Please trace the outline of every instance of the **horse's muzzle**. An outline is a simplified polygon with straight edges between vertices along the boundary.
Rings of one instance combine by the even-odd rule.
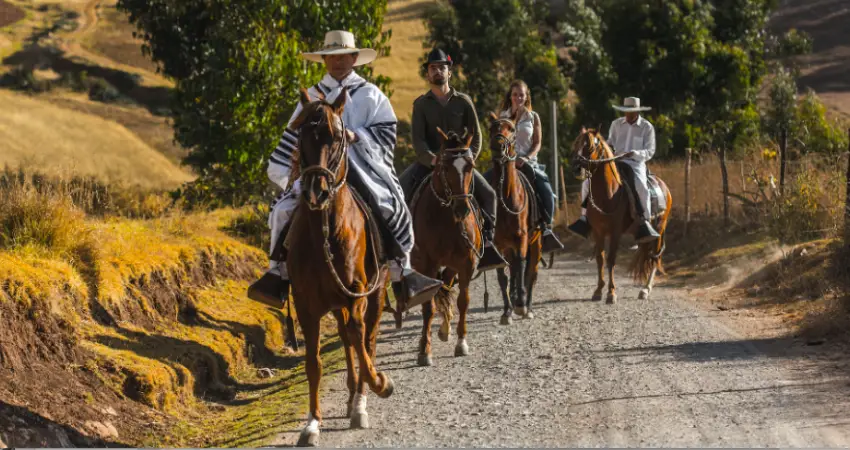
[[[312,178],[308,184],[308,188],[303,193],[309,208],[312,210],[322,210],[328,207],[330,200],[330,187],[325,177],[310,177]]]
[[[471,210],[469,202],[464,199],[458,199],[452,200],[452,209],[454,217],[458,222],[464,219],[470,214]]]

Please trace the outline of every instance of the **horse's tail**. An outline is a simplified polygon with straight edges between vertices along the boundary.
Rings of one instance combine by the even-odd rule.
[[[450,322],[454,317],[454,307],[459,293],[459,289],[457,285],[448,286],[444,284],[435,295],[434,299],[437,312],[441,314]]]
[[[662,262],[662,255],[666,246],[666,229],[671,212],[672,206],[672,198],[668,188],[664,182],[656,177],[659,184],[665,194],[667,206],[664,212],[657,222],[656,228],[661,237],[653,241],[645,243],[639,245],[638,251],[630,267],[630,273],[635,281],[641,284],[645,284],[648,280],[654,268],[659,274],[666,275]]]

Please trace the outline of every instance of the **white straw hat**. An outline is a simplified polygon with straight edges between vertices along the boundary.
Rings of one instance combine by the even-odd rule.
[[[358,58],[353,66],[360,66],[374,61],[377,57],[377,52],[372,49],[361,49],[356,47],[354,35],[350,32],[341,30],[333,30],[326,33],[323,47],[317,51],[302,54],[305,59],[315,62],[323,62],[322,57],[326,55],[336,55],[343,54],[358,53]]]
[[[652,109],[649,107],[641,107],[640,102],[640,98],[634,97],[626,97],[623,102],[623,106],[613,105],[614,109],[625,112],[629,112],[648,111]]]

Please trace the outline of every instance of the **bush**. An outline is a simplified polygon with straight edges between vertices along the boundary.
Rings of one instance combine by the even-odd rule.
[[[821,237],[826,237],[838,230],[843,210],[843,206],[839,200],[841,198],[837,188],[841,186],[833,180],[819,179],[816,171],[806,170],[799,173],[786,184],[784,195],[774,197],[765,206],[767,217],[766,224],[769,233],[784,244],[793,244]]]
[[[84,212],[75,205],[69,196],[58,193],[48,193],[40,191],[32,184],[20,183],[7,187],[0,198],[0,248],[12,249],[29,246],[35,246],[59,254],[69,254],[85,243],[88,235]]]
[[[122,98],[121,92],[106,80],[101,78],[90,78],[89,87],[89,99],[106,103],[112,103],[120,101]]]
[[[836,155],[846,151],[848,144],[848,137],[846,129],[840,121],[827,119],[825,107],[813,90],[809,89],[796,108],[793,130],[794,142],[789,142],[789,146],[800,148],[801,153],[824,153],[832,155]]]

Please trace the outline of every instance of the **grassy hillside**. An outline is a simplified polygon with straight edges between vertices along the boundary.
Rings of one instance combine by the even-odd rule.
[[[373,64],[377,73],[391,77],[393,81],[392,85],[393,93],[391,100],[395,112],[399,119],[410,120],[413,102],[417,97],[427,91],[428,85],[419,74],[419,59],[425,51],[422,43],[427,31],[422,20],[424,13],[430,5],[436,4],[436,0],[389,0],[387,14],[384,20],[384,29],[392,29],[391,46],[391,52],[390,56],[378,60]]]
[[[0,164],[15,166],[22,163],[35,167],[54,168],[82,175],[98,175],[107,181],[120,181],[148,188],[172,188],[193,178],[164,155],[144,142],[136,135],[118,123],[88,114],[65,108],[15,92],[0,90],[0,101],[4,106],[4,113],[0,119],[0,140],[4,149],[0,154]]]

